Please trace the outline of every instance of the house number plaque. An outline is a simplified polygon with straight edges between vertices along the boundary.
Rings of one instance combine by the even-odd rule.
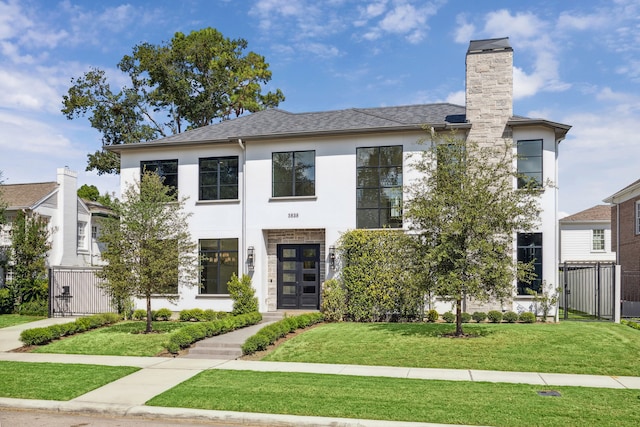
[[[298,218],[299,216],[299,214],[297,213],[288,213],[288,217],[289,219]]]

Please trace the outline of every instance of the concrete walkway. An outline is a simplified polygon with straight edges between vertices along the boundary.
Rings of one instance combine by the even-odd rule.
[[[119,366],[135,366],[143,369],[67,402],[0,398],[0,407],[62,411],[78,413],[101,413],[117,415],[207,420],[231,424],[298,426],[417,426],[433,426],[437,424],[412,423],[296,416],[273,414],[263,414],[153,407],[144,405],[148,400],[207,369],[244,370],[280,372],[297,372],[327,374],[421,379],[432,380],[500,382],[538,385],[543,389],[555,386],[577,386],[622,389],[640,389],[640,377],[559,374],[555,373],[505,372],[496,371],[416,368],[330,364],[249,361],[241,360],[176,358],[97,356],[0,352],[0,361],[74,363]],[[28,328],[24,325],[0,329],[0,348],[19,347],[19,331]],[[239,336],[251,336],[259,326],[255,326],[227,334],[230,341],[236,342]],[[41,326],[49,322],[59,323],[57,319],[48,319],[27,325],[30,327]]]

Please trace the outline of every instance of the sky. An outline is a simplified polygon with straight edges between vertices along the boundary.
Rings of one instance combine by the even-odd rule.
[[[508,37],[514,50],[514,114],[572,125],[572,129],[559,147],[559,208],[561,215],[572,214],[595,205],[640,177],[640,0],[486,0],[480,1],[446,0],[139,0],[0,0],[0,170],[5,184],[55,181],[57,168],[67,166],[78,173],[79,184],[96,185],[101,192],[119,192],[119,177],[86,172],[87,156],[102,145],[100,134],[83,118],[69,120],[59,111],[72,79],[95,67],[105,70],[112,86],[126,85],[126,78],[117,69],[117,63],[139,43],[163,44],[177,32],[186,33],[213,26],[227,38],[248,40],[248,49],[264,56],[273,74],[264,91],[280,88],[287,99],[278,107],[291,112],[302,112],[443,102],[464,105],[465,54],[470,40]]]

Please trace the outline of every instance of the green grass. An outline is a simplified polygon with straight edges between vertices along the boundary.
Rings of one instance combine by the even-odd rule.
[[[189,323],[177,322],[153,322],[154,333],[148,334],[143,334],[146,322],[142,321],[132,321],[119,323],[111,326],[79,334],[35,348],[32,352],[39,353],[51,353],[97,355],[136,356],[154,356],[165,350],[165,343],[169,337],[166,333],[185,326]]]
[[[107,366],[72,364],[42,363],[35,363],[0,361],[0,397],[16,398],[67,401],[137,371],[140,368],[121,366],[113,367]]]
[[[0,328],[3,328],[31,322],[38,320],[44,319],[44,317],[38,316],[30,316],[15,314],[5,314],[0,316]]]
[[[567,373],[633,376],[640,376],[640,365],[637,360],[640,350],[640,331],[618,324],[599,322],[562,322],[553,324],[468,324],[464,326],[465,332],[479,335],[473,338],[447,338],[440,335],[454,330],[455,326],[450,324],[342,323],[327,324],[310,330],[282,344],[262,360],[303,362],[464,369]]]
[[[209,370],[203,372],[172,389],[150,400],[147,405],[265,413],[293,414],[297,415],[461,424],[504,426],[607,426],[640,425],[639,390],[620,390],[571,387],[553,387],[563,395],[559,397],[538,396],[537,391],[546,389],[532,385],[434,381],[407,379],[290,373]]]

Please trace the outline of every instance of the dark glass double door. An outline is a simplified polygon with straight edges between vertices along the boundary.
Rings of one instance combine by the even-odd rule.
[[[277,268],[277,309],[304,309],[317,310],[319,306],[320,245],[315,244],[282,244],[277,246],[278,263]]]

